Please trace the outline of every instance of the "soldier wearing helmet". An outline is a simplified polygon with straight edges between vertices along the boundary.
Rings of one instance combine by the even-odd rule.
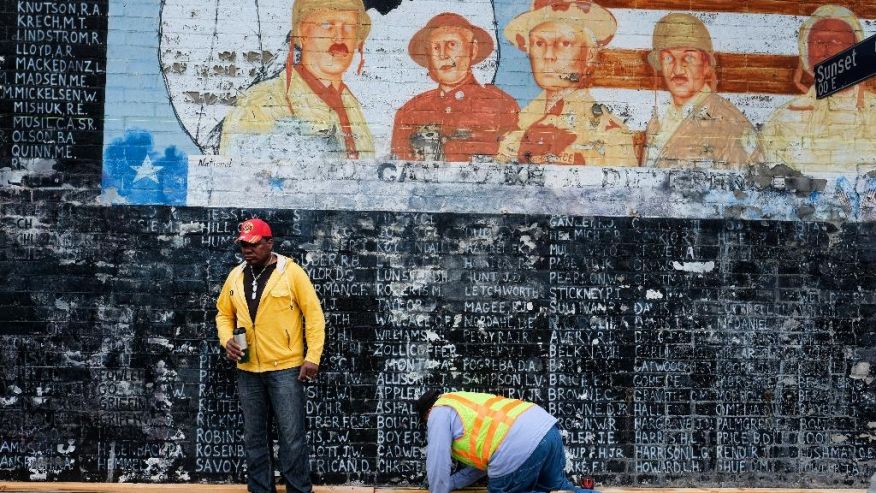
[[[711,37],[705,25],[693,15],[674,13],[664,17],[656,24],[653,34],[653,48],[648,57],[648,62],[663,79],[671,95],[671,102],[661,108],[656,108],[646,130],[646,145],[643,165],[653,167],[678,167],[703,166],[727,169],[734,169],[760,160],[762,153],[754,128],[745,116],[731,103],[716,93],[716,64]]]
[[[863,40],[864,36],[860,22],[848,8],[832,5],[825,5],[818,8],[802,25],[798,34],[800,59],[794,82],[805,94],[797,97],[773,112],[761,132],[768,161],[782,163],[801,171],[838,171],[855,170],[858,165],[872,165],[876,160],[876,99],[863,83],[820,100],[816,99],[815,87],[804,83],[804,74],[813,77],[815,64],[846,49]]]
[[[608,166],[637,166],[633,135],[624,123],[610,113],[607,107],[594,101],[587,88],[601,48],[610,42],[616,31],[617,25],[615,18],[609,11],[590,1],[576,0],[534,0],[530,10],[515,17],[505,28],[504,35],[515,46],[528,54],[534,79],[543,91],[520,112],[519,130],[508,133],[500,144],[497,158],[501,161]]]
[[[285,71],[275,77],[254,85],[239,98],[235,107],[223,121],[220,154],[235,156],[253,155],[263,157],[265,152],[275,150],[286,155],[310,152],[316,158],[360,159],[374,156],[373,140],[358,101],[343,82],[343,76],[349,68],[357,51],[361,54],[372,24],[361,0],[296,0],[293,6],[290,49]]]

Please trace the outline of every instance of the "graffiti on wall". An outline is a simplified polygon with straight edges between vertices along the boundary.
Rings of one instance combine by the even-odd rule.
[[[535,0],[530,4],[508,1],[365,3],[361,0],[263,0],[228,9],[211,2],[164,1],[161,5],[156,71],[160,73],[164,99],[179,127],[176,135],[164,128],[160,140],[179,142],[170,154],[188,153],[188,161],[171,167],[139,162],[104,168],[104,191],[110,202],[287,207],[518,211],[494,204],[522,191],[520,212],[643,213],[661,202],[685,200],[667,193],[665,183],[686,170],[710,175],[699,193],[734,192],[733,202],[715,196],[709,212],[685,212],[683,206],[654,215],[715,215],[733,206],[785,202],[787,211],[833,209],[836,202],[872,201],[876,163],[876,88],[867,82],[823,100],[814,99],[813,64],[857,43],[876,29],[866,17],[876,17],[876,10],[857,14],[844,6],[826,4],[804,13],[801,6],[754,6],[763,12],[713,12],[684,1],[692,11],[649,10],[621,1]],[[107,155],[116,155],[132,131],[150,133],[150,118],[141,118],[142,128],[107,128]],[[115,105],[108,99],[106,120],[129,117],[125,104]],[[615,183],[641,188],[629,201],[618,200]],[[160,173],[184,174],[186,179],[160,180]],[[150,200],[141,193],[144,184],[158,190]],[[723,190],[714,179],[735,184]],[[140,187],[125,187],[125,179],[137,181]],[[116,62],[110,41],[109,67]],[[615,207],[601,207],[611,197]]]

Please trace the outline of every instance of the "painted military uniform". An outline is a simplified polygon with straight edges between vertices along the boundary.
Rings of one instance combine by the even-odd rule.
[[[269,79],[250,88],[224,120],[219,154],[231,156],[300,158],[302,152],[313,157],[348,159],[374,158],[373,140],[358,101],[344,84],[337,89],[320,81],[300,65],[287,67],[286,76]],[[273,152],[278,156],[268,156]]]
[[[575,90],[546,110],[546,94],[542,93],[521,111],[519,125],[521,129],[510,133],[500,142],[498,160],[506,162],[513,161],[521,163],[590,165],[616,167],[628,167],[637,165],[632,133],[622,121],[610,114],[606,106],[595,102],[586,88]]]
[[[856,171],[858,164],[871,168],[876,167],[876,96],[860,87],[848,93],[840,93],[821,100],[816,99],[814,87],[808,94],[796,98],[775,111],[764,126],[762,136],[766,150],[767,161],[783,163],[800,171]]]
[[[645,161],[645,166],[666,168],[687,167],[703,164],[715,169],[737,169],[742,166],[762,161],[763,153],[754,128],[744,115],[730,102],[705,87],[698,95],[682,107],[669,103],[661,115],[654,115],[648,125]]]
[[[469,162],[473,156],[493,156],[497,153],[499,141],[502,135],[516,129],[519,107],[513,98],[493,85],[481,86],[470,73],[466,80],[451,90],[445,91],[440,88],[423,93],[408,101],[396,114],[392,142],[392,152],[397,159],[412,160],[434,160],[458,162]]]
[[[816,24],[822,20],[833,19],[846,23],[851,29],[857,42],[864,40],[864,32],[860,22],[850,9],[835,5],[821,5],[803,24],[798,33],[798,45],[801,61],[794,81],[806,94],[797,97],[773,112],[762,129],[761,137],[765,148],[767,161],[771,163],[782,163],[801,171],[855,171],[860,164],[866,169],[876,166],[876,97],[862,84],[850,90],[838,93],[821,100],[816,99],[815,87],[806,87],[802,82],[803,72],[814,77],[814,70],[809,59],[809,37]]]

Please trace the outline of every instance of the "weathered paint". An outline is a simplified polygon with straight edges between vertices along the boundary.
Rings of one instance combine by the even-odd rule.
[[[648,9],[594,9],[612,21],[599,45],[601,55],[577,68],[571,65],[562,70],[578,74],[584,87],[576,104],[567,96],[561,119],[544,120],[549,110],[537,94],[551,84],[527,58],[537,59],[517,25],[531,29],[527,15],[579,28],[591,22],[573,6],[529,11],[526,5],[497,2],[405,2],[367,11],[371,27],[365,39],[349,38],[341,81],[347,86],[342,119],[319,117],[339,113],[328,106],[305,109],[302,98],[320,101],[303,80],[291,88],[302,68],[300,54],[320,56],[306,36],[296,37],[299,54],[291,53],[287,35],[293,22],[289,1],[263,1],[229,10],[214,3],[163,2],[159,30],[160,67],[175,114],[190,140],[206,154],[221,153],[225,157],[192,157],[199,165],[189,164],[183,202],[140,180],[141,192],[130,194],[124,186],[140,176],[105,170],[105,203],[158,203],[200,205],[243,205],[255,192],[264,207],[287,207],[395,210],[404,207],[425,211],[508,210],[500,206],[509,191],[480,182],[478,169],[494,163],[520,162],[687,168],[693,166],[707,174],[726,169],[744,173],[748,164],[768,168],[780,162],[789,166],[790,175],[828,173],[827,181],[867,182],[866,174],[876,160],[876,150],[868,148],[869,91],[846,115],[838,102],[819,110],[821,123],[832,117],[838,124],[816,129],[801,120],[813,104],[795,95],[794,74],[787,72],[788,88],[776,91],[757,84],[775,67],[797,64],[806,69],[808,43],[798,40],[821,17],[789,16],[783,11],[761,14],[695,12],[691,15]],[[570,195],[570,171],[544,171],[560,175],[559,183],[521,184],[526,193],[540,197],[541,208],[514,210],[602,214],[699,217],[817,218],[831,220],[867,220],[857,206],[852,214],[833,214],[845,207],[830,194],[815,195],[811,204],[799,204],[791,190],[774,187],[768,197],[755,188],[737,187],[729,196],[721,185],[690,190],[671,198],[655,189],[634,194],[608,179],[596,193]],[[659,51],[699,22],[704,36],[688,43],[715,55],[706,59],[707,80],[675,131],[668,115],[687,101],[672,95],[672,74],[666,75]],[[375,168],[382,177],[388,169],[411,166],[394,160],[428,159],[436,168],[459,167],[458,185],[410,187],[367,182],[374,172],[362,176],[361,189],[350,192],[347,177],[340,178],[334,168]],[[448,55],[423,53],[433,33],[454,28],[464,43],[475,39],[470,48]],[[862,35],[874,29],[837,9],[816,11],[847,20]],[[753,82],[746,91],[732,87],[736,69],[746,69]],[[301,194],[294,182],[304,179],[322,192]],[[468,82],[450,91],[470,63],[473,71]],[[753,26],[772,34],[765,42],[754,43]],[[443,165],[446,161],[477,161],[478,165]],[[451,59],[447,75],[433,68]],[[860,120],[856,131],[840,122]],[[709,206],[701,207],[702,191],[709,194]],[[609,196],[617,207],[599,207]],[[580,124],[596,118],[593,130]],[[629,70],[630,63],[645,63],[641,69]],[[387,193],[369,193],[374,188],[388,188]],[[800,128],[783,123],[794,117]],[[293,105],[281,112],[283,98]],[[302,139],[302,134],[330,136]],[[333,162],[330,169],[313,164]],[[352,165],[348,157],[366,161]],[[110,105],[108,119],[118,110]],[[626,52],[638,54],[621,61]],[[674,210],[664,210],[668,199]]]
[[[288,61],[283,50],[292,2],[257,2],[282,13],[257,17],[263,33],[252,30],[254,8],[234,11],[166,3],[163,18],[159,2],[52,2],[17,0],[2,4],[11,26],[0,46],[6,97],[0,99],[0,273],[0,479],[144,482],[239,482],[246,473],[234,373],[221,356],[212,321],[216,289],[236,259],[232,238],[241,219],[260,214],[275,226],[278,250],[297,259],[313,279],[328,317],[327,349],[319,382],[306,389],[311,465],[317,483],[420,485],[423,477],[423,438],[409,404],[427,385],[497,392],[537,402],[557,416],[564,432],[571,475],[593,474],[600,484],[863,487],[875,468],[873,395],[874,213],[876,175],[863,167],[838,172],[769,164],[737,169],[677,169],[499,162],[488,157],[470,162],[390,160],[394,115],[408,101],[439,86],[407,51],[408,41],[441,11],[452,10],[485,29],[496,48],[474,69],[474,79],[525,107],[540,93],[527,54],[508,43],[504,29],[530,6],[519,2],[368,2],[373,23],[361,78],[356,72],[357,55],[343,78],[359,101],[376,155],[366,160],[330,159],[318,148],[273,147],[277,160],[218,156],[200,139],[252,84],[250,70],[267,79],[280,72]],[[734,3],[666,1],[660,5],[692,8],[711,34],[719,68],[717,91],[759,131],[779,107],[801,104],[793,75],[799,58],[797,33],[816,5],[752,0],[743,14]],[[665,81],[646,60],[656,23],[671,11],[650,9],[632,0],[610,0],[603,6],[617,18],[617,30],[593,73],[586,116],[603,132],[643,133],[654,108],[671,104]],[[213,65],[204,47],[210,12],[224,14]],[[465,121],[441,117],[436,130],[464,137]],[[867,156],[866,141],[851,141],[838,158]],[[539,142],[524,134],[520,145],[538,157]],[[830,116],[866,116],[853,103]],[[856,2],[861,18],[876,18],[872,5]],[[559,132],[563,139],[587,146],[583,134]],[[39,22],[60,27],[51,41]]]

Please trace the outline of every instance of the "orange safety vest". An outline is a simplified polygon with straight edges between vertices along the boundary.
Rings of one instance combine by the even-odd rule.
[[[515,421],[523,412],[531,408],[535,404],[490,394],[467,392],[444,393],[433,405],[451,407],[459,414],[464,430],[463,435],[453,441],[451,451],[452,457],[456,460],[480,470],[486,470],[492,456],[501,444]]]

